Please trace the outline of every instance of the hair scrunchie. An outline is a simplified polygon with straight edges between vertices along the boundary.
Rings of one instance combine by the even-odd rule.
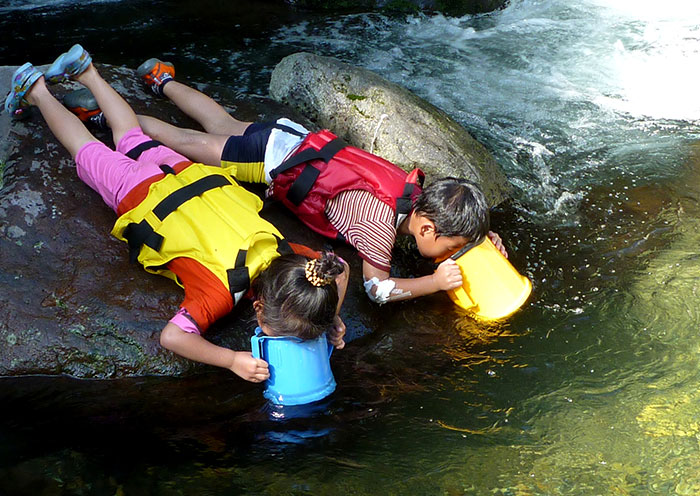
[[[324,286],[329,284],[333,282],[336,276],[331,275],[327,275],[319,274],[320,264],[318,259],[312,259],[308,260],[305,266],[305,277],[313,286],[318,287]]]

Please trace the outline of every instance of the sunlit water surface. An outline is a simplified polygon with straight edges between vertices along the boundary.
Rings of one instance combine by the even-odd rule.
[[[33,382],[22,392],[11,386],[3,403],[36,411],[33,430],[6,411],[5,431],[0,428],[2,474],[24,485],[39,473],[89,495],[87,485],[111,495],[117,487],[129,494],[147,486],[159,494],[228,494],[232,491],[275,494],[635,494],[700,494],[700,389],[698,324],[700,131],[700,4],[694,1],[570,0],[513,0],[506,9],[486,16],[451,18],[441,16],[389,17],[377,14],[303,18],[294,13],[272,17],[266,28],[207,18],[194,27],[186,9],[166,9],[163,2],[94,2],[82,11],[69,2],[49,2],[43,11],[17,1],[1,23],[29,16],[41,25],[61,26],[64,44],[80,41],[104,51],[103,62],[137,65],[144,57],[161,54],[175,59],[185,77],[230,85],[247,94],[266,95],[270,72],[281,56],[302,50],[329,55],[373,70],[409,88],[451,114],[490,149],[512,182],[514,202],[494,213],[494,228],[506,239],[514,263],[535,282],[532,302],[506,323],[488,326],[467,319],[439,296],[396,306],[379,315],[373,332],[333,358],[340,391],[312,419],[272,422],[255,391],[237,398],[246,407],[228,407],[221,377],[144,383],[185,399],[160,408],[154,399],[140,408],[127,401],[114,416],[83,412],[95,386]],[[147,36],[151,52],[133,48],[120,37]],[[11,43],[0,55],[6,65],[24,62]],[[39,35],[26,57],[41,57],[49,43]],[[99,17],[86,31],[73,19],[89,12]],[[129,21],[116,28],[103,18],[111,11]],[[114,386],[133,393],[136,384],[128,381]]]

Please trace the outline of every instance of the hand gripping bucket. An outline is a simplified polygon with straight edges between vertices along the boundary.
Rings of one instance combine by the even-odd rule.
[[[460,267],[463,278],[463,287],[448,291],[449,297],[458,305],[481,319],[494,320],[508,316],[521,307],[530,295],[532,287],[529,279],[519,274],[516,270],[486,236],[483,241],[473,246],[468,245],[456,253],[452,257]]]
[[[325,334],[316,339],[308,340],[286,336],[275,337],[264,335],[259,326],[251,338],[252,352],[253,356],[268,361],[270,376],[266,383],[266,388],[263,394],[274,405],[298,405],[318,401],[335,391],[336,384],[330,366],[330,357],[334,346],[328,342]]]

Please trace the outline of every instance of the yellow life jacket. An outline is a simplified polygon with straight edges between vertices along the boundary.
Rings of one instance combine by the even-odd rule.
[[[281,254],[291,250],[277,229],[257,214],[263,206],[260,198],[237,184],[233,177],[219,167],[193,164],[177,174],[167,173],[164,178],[150,185],[146,198],[138,205],[118,218],[111,233],[116,237],[129,243],[131,260],[140,262],[148,272],[164,275],[182,286],[174,273],[167,269],[166,264],[176,257],[186,257],[196,260],[212,272],[230,290],[235,305],[249,288],[251,281]]]

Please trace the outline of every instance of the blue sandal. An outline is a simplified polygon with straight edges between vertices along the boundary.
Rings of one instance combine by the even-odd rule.
[[[39,78],[43,75],[41,71],[35,68],[31,63],[27,62],[18,68],[12,76],[11,89],[5,101],[5,110],[13,116],[18,113],[21,113],[21,109],[29,106],[28,102],[24,99],[25,95]]]
[[[81,74],[88,68],[91,62],[91,57],[87,51],[79,44],[75,44],[70,50],[62,54],[54,61],[45,74],[46,81],[50,84],[56,84]]]

